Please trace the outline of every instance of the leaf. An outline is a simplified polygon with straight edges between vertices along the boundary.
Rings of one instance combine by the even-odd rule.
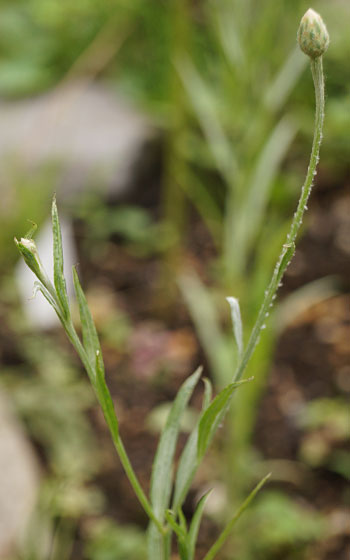
[[[198,421],[190,436],[188,438],[185,446],[182,452],[176,474],[175,487],[172,508],[175,512],[179,513],[179,508],[181,508],[198,467],[197,452],[198,437],[199,421]],[[205,389],[203,401],[203,411],[210,405],[212,389],[209,379],[204,378]]]
[[[206,501],[210,494],[212,490],[210,490],[202,496],[197,505],[191,523],[188,534],[187,540],[188,560],[194,560],[195,547],[202,517]]]
[[[235,524],[249,505],[259,491],[271,476],[271,473],[270,473],[262,479],[249,495],[231,519],[226,526],[208,552],[205,556],[203,560],[213,560],[219,551],[222,547],[229,536]]]
[[[52,295],[48,290],[41,282],[37,281],[34,282],[33,298],[35,297],[37,292],[41,292],[44,297],[52,307],[61,321],[63,321],[61,310]]]
[[[197,457],[199,462],[202,460],[216,432],[226,413],[234,391],[240,385],[251,381],[253,379],[248,379],[232,383],[219,393],[202,415],[199,426],[197,449]]]
[[[152,471],[150,495],[154,513],[161,523],[164,519],[165,511],[168,506],[171,492],[172,482],[172,465],[175,452],[176,444],[180,428],[181,417],[183,413],[202,372],[202,367],[200,367],[182,385],[174,401],[165,426],[161,435],[154,461]],[[149,533],[149,558],[161,558],[161,538],[158,532],[151,522]]]
[[[219,104],[212,86],[205,82],[189,58],[183,57],[177,61],[176,66],[194,112],[202,129],[213,158],[218,169],[229,185],[233,185],[233,178],[237,177],[238,163],[232,145],[220,121],[219,112]]]
[[[79,307],[80,318],[82,327],[82,332],[83,344],[91,364],[95,365],[96,357],[98,356],[100,371],[104,371],[101,349],[96,329],[90,310],[87,303],[86,297],[81,286],[76,269],[73,266],[73,279],[75,291]]]
[[[53,241],[54,272],[54,283],[58,299],[62,308],[63,314],[67,319],[70,316],[69,303],[64,275],[63,264],[63,255],[61,231],[58,215],[55,196],[52,203],[52,219]]]
[[[105,381],[105,374],[101,351],[96,351],[96,360],[95,365],[96,377],[94,385],[96,389],[96,393],[104,414],[105,418],[110,430],[114,443],[119,440],[119,424],[114,407],[113,401],[110,393]]]
[[[226,297],[231,309],[231,315],[234,337],[237,345],[238,351],[238,358],[240,359],[242,355],[243,351],[243,333],[241,316],[239,302],[237,298],[231,297]]]
[[[196,273],[192,270],[181,275],[178,281],[181,293],[188,308],[202,345],[205,350],[208,359],[217,385],[221,388],[225,387],[232,377],[232,369],[235,362],[235,349],[232,344],[228,342],[226,334],[223,330],[217,307],[209,290],[204,284]]]

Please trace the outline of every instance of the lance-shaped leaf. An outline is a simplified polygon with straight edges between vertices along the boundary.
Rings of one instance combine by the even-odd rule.
[[[104,371],[102,357],[101,349],[95,325],[84,293],[80,283],[76,269],[73,266],[73,281],[79,308],[82,331],[83,344],[89,359],[90,363],[95,365],[96,355],[98,359],[100,367],[100,371]]]
[[[197,457],[199,462],[202,460],[211,442],[227,411],[234,391],[239,386],[252,380],[248,379],[232,383],[219,393],[202,415],[199,426],[197,449]]]
[[[199,420],[191,433],[182,452],[176,474],[175,487],[172,508],[175,512],[178,512],[184,501],[198,467],[197,450],[198,438]],[[211,399],[212,389],[210,381],[207,379],[202,379],[205,385],[205,389],[203,401],[203,411],[209,406]]]
[[[112,436],[113,441],[116,442],[119,438],[119,424],[110,392],[105,381],[105,371],[101,351],[96,351],[96,360],[95,364],[96,378],[94,384],[97,396],[101,406]]]
[[[63,314],[67,319],[70,316],[69,303],[64,275],[63,264],[63,253],[61,231],[55,196],[52,203],[52,220],[53,242],[54,273],[54,283],[58,299],[62,308]]]
[[[151,482],[150,495],[154,513],[161,522],[164,520],[165,510],[168,508],[172,485],[172,467],[180,426],[181,417],[184,411],[201,374],[203,368],[199,367],[182,385],[174,401],[165,426],[162,432],[153,464]],[[149,530],[149,536],[148,541],[150,558],[162,558],[161,536],[152,523]]]

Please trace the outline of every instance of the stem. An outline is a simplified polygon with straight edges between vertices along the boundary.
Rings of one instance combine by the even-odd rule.
[[[233,527],[242,514],[246,509],[259,491],[269,478],[271,476],[271,472],[261,480],[249,495],[239,508],[235,514],[225,528],[221,533],[216,541],[209,550],[203,559],[204,560],[213,560],[216,556],[218,552],[222,547],[232,531]]]
[[[260,310],[245,351],[241,361],[233,377],[233,381],[240,380],[259,340],[260,333],[268,316],[284,273],[292,258],[294,253],[295,242],[302,223],[303,216],[307,208],[307,203],[310,195],[317,166],[319,159],[319,154],[322,138],[322,134],[324,118],[324,82],[322,56],[315,59],[311,59],[311,68],[315,90],[316,109],[314,134],[311,154],[305,181],[303,185],[298,205],[292,221],[290,229],[275,268],[269,285],[265,293],[265,297]]]
[[[118,421],[115,414],[113,400],[106,384],[102,393],[96,381],[96,374],[95,369],[91,365],[88,356],[74,327],[71,321],[62,320],[60,316],[61,321],[69,339],[76,350],[87,372],[102,410],[116,450],[127,477],[139,501],[147,515],[154,523],[161,535],[165,535],[165,529],[156,516],[138,480],[130,461],[119,433]]]

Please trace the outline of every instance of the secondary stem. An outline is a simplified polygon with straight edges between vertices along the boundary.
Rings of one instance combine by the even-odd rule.
[[[91,365],[86,352],[78,336],[72,323],[68,323],[61,319],[64,328],[68,337],[75,348],[87,372],[101,407],[113,441],[116,450],[123,467],[131,485],[139,501],[147,515],[154,523],[161,534],[164,535],[165,530],[163,526],[157,518],[138,480],[130,461],[119,433],[118,423],[114,411],[114,407],[111,395],[107,387],[103,395],[100,394],[96,383],[96,375],[95,370]],[[109,403],[105,402],[108,398]]]
[[[319,159],[319,154],[322,138],[322,134],[324,118],[324,82],[322,56],[315,59],[311,59],[311,68],[315,90],[316,109],[314,134],[311,155],[305,181],[303,185],[297,209],[294,215],[288,235],[279,257],[264,299],[245,351],[233,378],[233,382],[241,379],[257,343],[268,314],[272,305],[282,277],[294,254],[294,244],[301,226],[304,213],[307,208],[307,203],[310,195],[317,166]]]

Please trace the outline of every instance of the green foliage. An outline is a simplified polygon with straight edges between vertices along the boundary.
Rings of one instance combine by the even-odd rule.
[[[87,560],[143,560],[145,552],[146,540],[144,533],[136,527],[130,526],[118,526],[113,520],[106,518],[95,522],[92,528],[89,532],[85,549],[85,553]]]
[[[297,549],[300,544],[314,540],[319,537],[325,530],[325,521],[319,514],[312,510],[309,511],[299,505],[287,496],[277,491],[269,491],[259,499],[254,508],[251,519],[257,523],[255,530],[258,534],[257,543],[259,543],[259,550],[255,549],[256,553],[262,554],[269,551],[276,550],[280,550],[291,545]]]
[[[54,256],[54,287],[42,267],[34,241],[23,237],[17,245],[21,253],[38,279],[37,286],[55,310],[69,338],[83,362],[91,383],[103,412],[116,450],[134,491],[150,520],[148,543],[149,558],[168,559],[171,551],[171,535],[173,528],[179,537],[179,546],[184,559],[193,552],[203,505],[201,501],[188,534],[184,526],[177,531],[176,520],[167,514],[172,487],[172,470],[177,440],[180,428],[181,418],[201,374],[201,367],[183,383],[170,410],[168,418],[161,435],[153,466],[149,501],[141,487],[129,460],[119,433],[119,425],[110,393],[106,384],[104,367],[98,335],[83,291],[75,270],[73,270],[74,284],[79,307],[82,330],[82,342],[79,337],[72,322],[63,269],[63,248],[55,198],[52,205],[53,250]],[[176,482],[179,499],[175,515],[183,516],[180,509],[194,475],[226,412],[234,389],[244,382],[238,382],[230,385],[210,403],[211,393],[210,385],[205,383],[204,407],[197,425],[194,429],[183,452],[184,460],[180,461],[181,469]],[[220,547],[222,539],[226,539],[237,516],[236,515],[219,539]],[[260,484],[248,498],[239,511],[238,517],[260,487]],[[28,262],[27,250],[32,258]]]

